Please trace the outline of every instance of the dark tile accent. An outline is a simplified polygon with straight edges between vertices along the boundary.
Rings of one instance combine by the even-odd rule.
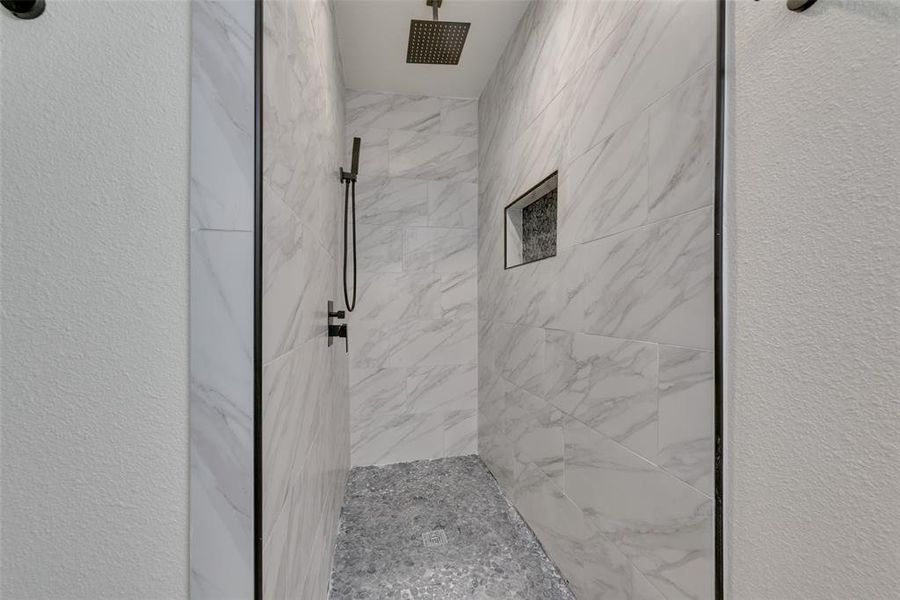
[[[522,210],[523,248],[523,262],[526,263],[556,255],[557,229],[557,190],[553,189],[542,197],[530,204]]]

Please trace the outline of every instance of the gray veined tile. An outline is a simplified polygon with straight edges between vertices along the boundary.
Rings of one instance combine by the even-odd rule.
[[[351,323],[357,320],[398,320],[410,318],[441,318],[445,313],[442,303],[445,286],[442,275],[426,271],[397,273],[358,273],[357,307],[350,317]]]
[[[252,494],[252,389],[252,232],[194,231],[191,235],[191,363],[190,367],[191,529],[204,534],[192,539],[191,592],[198,597],[218,597],[224,589],[252,591]]]
[[[357,229],[357,264],[359,273],[398,273],[403,271],[403,228],[391,225],[366,225],[358,224]]]
[[[365,465],[377,465],[443,457],[444,450],[444,438],[445,416],[441,413],[427,413],[390,416],[376,416],[369,419],[363,419],[355,423],[351,432],[351,462],[354,466]]]
[[[563,165],[566,130],[564,126],[569,95],[566,89],[557,95],[522,133],[515,142],[514,151],[518,160],[511,161],[513,186],[512,197],[504,202],[504,206],[542,181]]]
[[[270,535],[273,527],[271,521],[290,501],[295,472],[302,467],[304,457],[309,455],[316,442],[316,431],[322,428],[324,412],[319,407],[331,387],[327,367],[328,352],[318,340],[313,340],[281,356],[264,366],[263,379],[264,391],[263,430],[267,433],[264,437],[263,454],[268,474],[264,481],[264,499],[263,514],[265,535]]]
[[[410,320],[398,325],[397,334],[401,341],[395,345],[390,358],[390,366],[429,366],[470,364],[477,355],[477,321],[459,321],[447,319],[428,320]]]
[[[356,207],[357,223],[371,225],[428,225],[428,195],[426,182],[413,179],[401,178],[373,177],[360,175],[356,184]]]
[[[369,418],[376,415],[401,414],[411,412],[411,402],[407,400],[406,387],[406,370],[402,368],[386,368],[382,369],[371,368],[367,369],[350,369],[350,394],[351,416],[352,421]]]
[[[359,369],[384,368],[391,366],[406,366],[402,365],[390,364],[392,355],[404,341],[399,336],[395,321],[354,319],[349,333],[348,340],[350,351],[350,370]]]
[[[475,319],[477,315],[477,276],[474,269],[467,272],[446,274],[440,274],[440,305],[443,318],[456,319]]]
[[[466,365],[445,365],[426,367],[411,367],[406,370],[405,396],[409,399],[410,411],[419,412],[473,410],[477,409],[477,367],[473,364]]]
[[[440,273],[455,273],[475,270],[477,263],[477,234],[475,230],[463,229],[449,229],[429,227],[408,227],[405,231],[403,265],[405,271],[425,270]]]
[[[348,89],[345,94],[345,117],[348,128],[361,127],[370,127],[373,120],[388,112],[393,108],[394,96],[386,93],[371,91],[361,91]]]
[[[498,324],[497,328],[500,336],[496,356],[497,366],[501,375],[511,382],[535,395],[543,397],[545,390],[545,379],[543,375],[545,360],[545,329],[532,327]]]
[[[657,453],[657,344],[557,331],[547,331],[546,370],[547,399],[554,405],[583,423],[626,446],[648,460],[655,461]]]
[[[346,147],[339,162],[346,169],[351,169],[350,164],[352,149],[352,139],[360,136],[359,174],[374,177],[387,177],[389,173],[389,130],[366,127],[353,128],[348,126],[345,131]],[[361,185],[357,185],[358,194],[362,189]]]
[[[350,333],[351,367],[358,368],[407,367],[472,364],[477,351],[477,327],[475,321],[459,321],[444,319],[408,319],[401,321],[373,321],[361,320],[354,322],[353,329]]]
[[[192,229],[253,230],[253,95],[251,91],[253,78],[253,2],[198,1],[192,5],[191,118],[191,195],[190,208]]]
[[[653,102],[663,96],[715,58],[715,3],[707,0],[676,2],[662,0],[638,3],[638,7],[626,16],[573,80],[574,86],[570,104],[571,124],[568,148],[571,156],[578,156],[635,117]]]
[[[441,98],[440,115],[441,121],[440,132],[449,134],[465,136],[478,136],[478,99],[463,99]]]
[[[586,519],[632,561],[639,571],[669,598],[712,598],[713,560],[712,500],[651,463],[635,455],[615,442],[570,418],[565,421],[565,494],[583,509]]]
[[[581,509],[569,498],[541,471],[533,467],[528,467],[519,479],[514,503],[579,598],[595,598],[625,600],[664,600],[662,596],[615,546],[596,531],[585,520]]]
[[[439,98],[424,96],[412,96],[370,92],[353,91],[348,93],[346,104],[347,128],[354,129],[372,128],[390,130],[408,130],[424,132],[438,132],[441,124],[441,106]]]
[[[475,409],[447,412],[444,417],[444,457],[477,454],[477,413]]]
[[[714,380],[714,355],[710,352],[660,345],[659,400],[659,465],[712,498],[713,492]]]
[[[496,297],[498,318],[506,322],[537,327],[548,327],[558,318],[563,270],[571,250],[560,250],[559,255],[507,270],[500,271],[498,285],[500,289]],[[478,301],[483,302],[486,294],[482,293]]]
[[[715,180],[714,165],[715,141],[715,66],[710,64],[656,103],[650,109],[650,220],[656,220],[686,212],[712,204]]]
[[[477,178],[477,138],[409,131],[392,131],[389,138],[390,162],[390,172],[391,176],[411,177],[434,180],[445,179],[474,182]]]
[[[506,387],[505,414],[500,418],[506,422],[507,437],[512,444],[514,473],[517,480],[528,465],[534,465],[550,478],[558,487],[562,488],[564,475],[564,461],[563,414],[544,400],[522,389],[513,385]]]
[[[274,199],[268,199],[266,203],[266,219],[263,236],[264,269],[263,280],[263,309],[267,315],[263,325],[263,355],[265,361],[269,361],[316,336],[324,334],[324,324],[322,320],[327,299],[331,296],[331,288],[336,267],[333,259],[285,205]]]
[[[642,225],[646,221],[648,212],[648,118],[644,115],[614,133],[564,167],[560,181],[559,204],[559,247],[571,246]]]
[[[711,209],[702,209],[681,216],[577,246],[562,266],[561,286],[557,292],[557,311],[552,327],[570,331],[581,330],[594,334],[711,349],[713,340],[713,299],[712,278],[713,242]]]
[[[478,187],[476,183],[466,182],[440,181],[432,181],[427,183],[428,211],[427,225],[434,227],[461,227],[474,229],[478,226],[477,213]]]

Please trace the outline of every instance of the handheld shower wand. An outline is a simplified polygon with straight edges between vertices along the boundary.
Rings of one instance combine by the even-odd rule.
[[[358,170],[361,139],[354,136],[350,173],[341,168],[340,173],[341,182],[345,184],[343,267],[343,285],[345,304],[349,313],[353,311],[356,303],[357,281],[357,258],[356,235],[355,204],[355,187]],[[353,287],[352,296],[349,292],[348,277],[348,243],[349,239],[348,228],[348,223],[352,222],[353,273]]]

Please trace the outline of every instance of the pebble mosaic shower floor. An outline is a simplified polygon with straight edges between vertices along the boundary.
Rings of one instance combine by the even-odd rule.
[[[377,467],[358,467],[351,471],[342,515],[331,583],[330,600],[370,599],[375,600],[475,600],[500,599],[533,600],[575,600],[566,584],[528,527],[501,494],[498,485],[477,456],[466,456]]]

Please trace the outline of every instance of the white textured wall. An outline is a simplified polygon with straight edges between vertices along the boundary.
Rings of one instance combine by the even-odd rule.
[[[2,54],[2,259],[3,329],[2,352],[2,594],[4,598],[174,598],[187,596],[188,574],[187,228],[188,174],[189,4],[182,2],[49,2],[46,13],[36,21],[21,22],[0,10]]]
[[[897,514],[900,480],[900,152],[900,2],[842,2],[822,0],[804,14],[789,13],[782,2],[735,2],[734,140],[731,273],[729,441],[727,458],[728,590],[734,600],[896,598],[900,585],[900,521]]]

